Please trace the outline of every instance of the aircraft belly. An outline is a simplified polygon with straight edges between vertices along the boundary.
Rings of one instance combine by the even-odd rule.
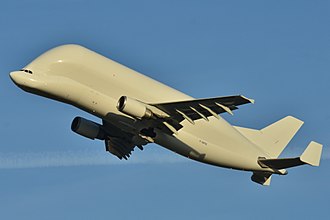
[[[200,120],[196,121],[195,126],[188,123],[184,123],[184,127],[180,130],[176,136],[176,138],[190,146],[195,151],[200,155],[204,155],[201,161],[202,162],[224,167],[231,167],[239,169],[254,170],[260,170],[260,167],[257,162],[258,157],[266,156],[265,153],[239,133],[228,123],[224,119],[220,118],[220,120],[214,118],[209,121]],[[193,159],[199,160],[199,158],[190,157]]]

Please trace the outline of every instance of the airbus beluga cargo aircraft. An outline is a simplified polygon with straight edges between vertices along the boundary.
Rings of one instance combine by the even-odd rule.
[[[136,146],[142,150],[144,145],[151,143],[156,143],[181,155],[200,162],[222,167],[253,172],[251,180],[265,186],[270,184],[272,174],[287,175],[286,168],[307,164],[318,167],[322,149],[322,145],[312,141],[300,157],[290,158],[278,158],[289,142],[302,125],[302,121],[291,116],[286,117],[260,130],[232,126],[218,114],[231,113],[241,105],[253,103],[252,99],[239,95],[200,99],[195,99],[185,94],[111,60],[79,45],[64,45],[48,51],[37,58],[21,70],[10,73],[10,77],[16,85],[25,91],[73,105],[102,119],[101,124],[79,117],[73,119],[71,127],[73,131],[85,137],[104,141],[106,150],[121,159],[128,159]]]

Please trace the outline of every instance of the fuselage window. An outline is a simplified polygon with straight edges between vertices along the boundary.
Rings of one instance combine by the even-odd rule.
[[[24,69],[22,69],[19,71],[23,71],[30,74],[32,74],[34,73],[30,70]]]

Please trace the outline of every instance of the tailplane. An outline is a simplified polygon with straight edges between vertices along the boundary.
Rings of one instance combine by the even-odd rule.
[[[261,167],[265,168],[269,168],[275,171],[279,174],[285,175],[287,173],[285,169],[297,166],[299,166],[307,164],[313,166],[319,166],[322,150],[322,145],[318,143],[312,141],[305,150],[300,157],[290,158],[281,158],[273,159],[259,158],[258,161]],[[251,180],[262,185],[269,185],[270,183],[272,173],[266,172],[254,172],[251,178]]]
[[[259,159],[258,162],[262,167],[266,167],[278,170],[283,169],[289,168],[306,164],[314,166],[319,166],[321,154],[322,152],[322,145],[318,143],[314,142],[311,142],[300,157],[290,158],[267,159]]]
[[[319,166],[320,162],[320,160],[322,152],[322,147],[324,147],[320,144],[312,141],[305,150],[301,156],[300,159],[304,164],[308,164],[314,166]]]
[[[283,175],[287,174],[286,168],[289,168],[306,164],[313,166],[319,166],[322,150],[322,145],[315,142],[311,142],[300,157],[290,158],[278,158],[278,157],[303,124],[303,121],[300,120],[291,116],[288,116],[260,130],[258,130],[240,127],[235,127],[238,131],[252,142],[265,151],[269,157],[268,158],[262,157],[258,158],[258,163],[261,167],[267,169],[264,171],[253,172],[251,180],[262,185],[270,185],[272,173]]]
[[[252,174],[251,179],[254,183],[255,182],[264,186],[269,186],[271,181],[272,173],[266,172],[253,172],[253,176]]]

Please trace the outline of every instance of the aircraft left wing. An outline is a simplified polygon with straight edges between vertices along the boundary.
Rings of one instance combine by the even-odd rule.
[[[183,126],[181,123],[184,119],[188,121],[194,125],[196,120],[201,119],[208,121],[210,116],[211,117],[221,118],[217,115],[226,112],[233,115],[232,111],[238,109],[237,106],[249,103],[254,103],[254,100],[245,97],[240,95],[230,96],[201,99],[196,99],[163,103],[147,103],[125,96],[120,97],[116,108],[121,112],[141,121],[144,121],[149,127],[162,129],[166,128],[167,132],[176,134]],[[144,136],[150,136],[147,134],[141,134]]]
[[[235,95],[237,96],[216,97],[215,98],[199,99],[184,101],[165,103],[155,104],[151,104],[166,113],[173,119],[179,122],[183,121],[185,119],[189,121],[190,123],[194,124],[194,121],[202,118],[203,119],[208,121],[208,117],[213,116],[219,118],[218,114],[226,112],[233,115],[232,111],[238,109],[237,106],[249,103],[254,103],[254,100],[245,97],[240,95]]]
[[[141,130],[134,130],[130,131],[126,130],[121,130],[107,121],[103,120],[103,129],[108,130],[107,133],[112,135],[104,137],[106,150],[115,155],[120,159],[128,159],[135,147],[137,147],[142,150],[142,146],[154,141],[155,134],[153,128],[163,129],[171,134],[175,134],[184,126],[180,123],[184,120],[188,120],[193,125],[195,120],[202,119],[209,121],[208,117],[214,116],[219,119],[218,114],[225,112],[232,114],[232,111],[238,109],[237,106],[249,103],[254,103],[254,100],[245,97],[240,95],[234,96],[219,97],[213,98],[197,99],[173,102],[153,104],[149,103],[145,103],[138,100],[123,96],[119,100],[117,106],[118,110],[137,119],[142,122]]]

